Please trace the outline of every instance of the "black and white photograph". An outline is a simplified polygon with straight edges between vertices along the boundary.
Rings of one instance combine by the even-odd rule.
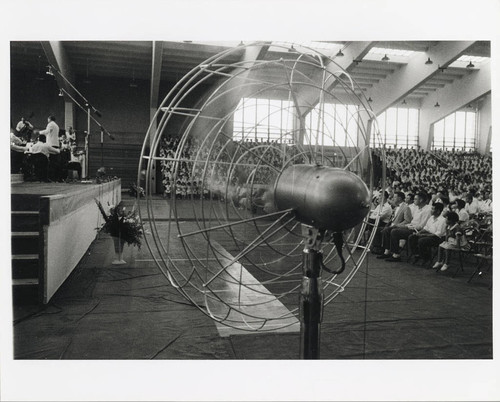
[[[55,0],[44,4],[6,2],[6,28],[2,37],[3,121],[10,124],[10,152],[2,158],[6,193],[3,240],[8,245],[2,272],[1,400],[499,400],[497,349],[498,337],[493,274],[493,208],[495,133],[498,138],[498,62],[500,31],[495,22],[500,12],[499,1],[457,2],[412,2],[405,8],[395,1],[309,2],[290,1],[96,2],[71,4]]]

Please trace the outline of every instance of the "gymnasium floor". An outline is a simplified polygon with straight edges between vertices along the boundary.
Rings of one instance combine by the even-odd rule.
[[[100,234],[72,274],[46,306],[28,305],[14,306],[14,359],[298,359],[300,338],[297,324],[286,331],[273,333],[227,333],[183,298],[169,283],[156,266],[147,248],[125,247],[124,258],[128,264],[113,267],[114,252],[112,239],[104,234]],[[465,265],[465,272],[452,278],[451,272],[439,273],[403,262],[391,265],[369,255],[344,292],[325,308],[322,327],[321,359],[493,359],[491,272],[467,284],[474,263],[471,259]],[[284,300],[284,305],[290,309],[297,307],[298,296]],[[167,213],[163,210],[157,216],[159,225],[166,225]],[[133,200],[124,196],[127,205],[133,205]]]

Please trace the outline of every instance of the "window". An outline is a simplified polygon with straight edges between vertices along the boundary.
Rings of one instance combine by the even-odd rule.
[[[233,141],[254,141],[258,142],[267,141],[271,141],[293,143],[293,106],[292,102],[281,100],[254,98],[242,98],[233,116]]]
[[[378,126],[380,134],[380,141],[373,135],[371,135],[371,146],[376,147],[380,146],[379,142],[381,141],[386,147],[403,148],[418,147],[419,112],[419,110],[414,108],[389,108],[377,117]]]
[[[434,135],[432,149],[442,149],[449,150],[453,149],[460,150],[468,150],[475,149],[476,127],[476,112],[468,112],[460,111],[446,117],[438,122],[434,123]]]
[[[316,106],[305,118],[305,124],[306,132],[303,141],[303,145],[312,145],[316,144],[324,146],[357,146],[358,115],[357,112],[358,107],[355,105],[324,103]]]

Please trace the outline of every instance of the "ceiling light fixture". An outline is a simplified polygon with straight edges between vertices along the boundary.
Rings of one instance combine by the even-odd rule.
[[[437,100],[436,103],[434,106],[435,108],[439,108],[440,106],[440,105]]]
[[[342,49],[340,49],[336,55],[338,57],[342,57],[344,56],[344,52],[343,54]]]
[[[404,99],[402,103],[404,105],[408,104],[407,103],[405,99]]]
[[[469,68],[473,68],[476,66],[471,62],[473,61],[469,61],[469,64],[465,67],[467,68],[471,69]]]
[[[52,66],[49,65],[46,74],[49,75],[53,76],[54,74],[52,70]]]
[[[370,97],[372,96],[370,96],[367,101],[371,103],[372,102],[373,102],[372,98]]]
[[[390,59],[387,55],[386,53],[383,58],[380,60],[385,61],[389,61]]]
[[[427,65],[432,65],[433,63],[433,62],[430,58],[429,56],[428,59],[425,63]]]
[[[59,92],[58,96],[61,97],[63,97],[63,92],[61,88],[59,91]]]

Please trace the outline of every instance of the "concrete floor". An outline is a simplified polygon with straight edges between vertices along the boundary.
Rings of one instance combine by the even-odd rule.
[[[271,365],[283,360],[295,360],[299,358],[300,335],[297,331],[281,333],[244,333],[222,337],[215,323],[183,298],[169,283],[155,265],[146,246],[141,249],[125,247],[124,258],[128,264],[121,266],[111,265],[114,255],[112,238],[100,233],[79,265],[47,305],[15,305],[13,312],[14,323],[13,330],[14,360],[58,360],[191,360],[202,361],[267,360]],[[457,364],[484,359],[491,362],[493,358],[492,274],[488,273],[467,284],[474,261],[465,263],[465,272],[453,278],[451,273],[439,273],[403,262],[394,264],[383,262],[369,255],[360,270],[343,293],[325,308],[321,338],[321,359],[330,361],[367,359],[373,361],[412,360],[417,367],[422,359],[441,361],[456,360]],[[349,366],[342,365],[341,373],[349,372]],[[293,299],[286,307],[295,307]],[[319,377],[330,377],[325,372]]]

